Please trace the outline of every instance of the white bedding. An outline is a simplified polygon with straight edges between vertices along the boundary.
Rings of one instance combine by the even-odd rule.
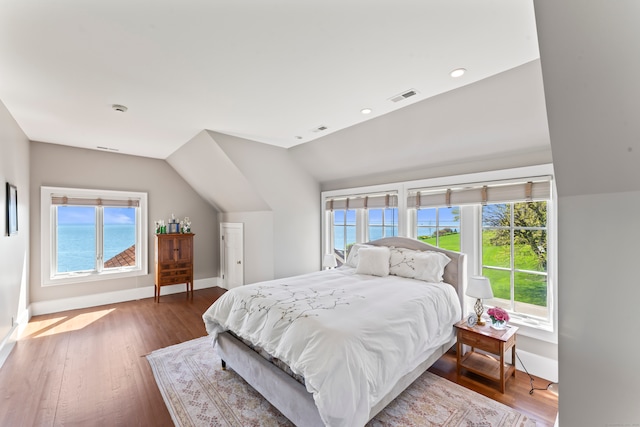
[[[307,390],[312,393],[322,419],[327,426],[353,426],[364,425],[368,419],[369,411],[394,385],[400,377],[411,371],[433,351],[451,339],[454,334],[452,325],[461,318],[460,302],[453,287],[445,283],[432,283],[393,276],[381,277],[355,274],[355,268],[344,267],[240,287],[224,293],[203,315],[207,331],[215,337],[219,333],[229,330],[261,347],[272,355],[287,363],[295,373],[304,376]]]

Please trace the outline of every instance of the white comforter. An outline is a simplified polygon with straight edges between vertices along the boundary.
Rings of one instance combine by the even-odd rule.
[[[207,331],[215,337],[219,333],[229,330],[263,348],[272,355],[287,363],[294,372],[304,376],[307,390],[312,393],[322,419],[327,426],[362,426],[367,422],[370,410],[393,386],[402,376],[414,369],[436,349],[453,337],[453,324],[461,318],[460,303],[453,287],[444,283],[430,283],[394,276],[380,277],[355,274],[355,269],[344,266],[340,268],[240,287],[225,293],[203,315]]]

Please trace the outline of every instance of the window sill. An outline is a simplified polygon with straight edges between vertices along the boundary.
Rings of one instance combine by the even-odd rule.
[[[117,270],[99,273],[92,272],[80,273],[75,273],[63,275],[59,275],[53,278],[43,279],[42,287],[73,284],[92,282],[107,280],[120,279],[130,277],[135,277],[149,274],[143,269],[119,269]]]
[[[532,323],[529,319],[521,318],[516,318],[514,315],[508,323],[519,327],[518,334],[554,344],[558,344],[558,339],[557,334],[550,323],[545,323],[539,322],[536,324]]]

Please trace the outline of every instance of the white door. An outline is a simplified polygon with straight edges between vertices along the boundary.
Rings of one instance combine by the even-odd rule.
[[[231,289],[244,284],[244,276],[243,272],[244,264],[243,239],[243,223],[220,223],[220,258],[221,274],[224,288]]]

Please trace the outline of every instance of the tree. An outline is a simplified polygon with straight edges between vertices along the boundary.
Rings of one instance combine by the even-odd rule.
[[[510,244],[510,237],[511,209],[513,205],[514,245],[528,245],[536,256],[540,267],[546,271],[547,261],[547,241],[546,230],[530,229],[534,227],[546,227],[547,221],[547,217],[546,202],[521,202],[523,203],[487,205],[483,209],[483,226],[496,227],[494,235],[490,242],[492,245],[506,245]]]

